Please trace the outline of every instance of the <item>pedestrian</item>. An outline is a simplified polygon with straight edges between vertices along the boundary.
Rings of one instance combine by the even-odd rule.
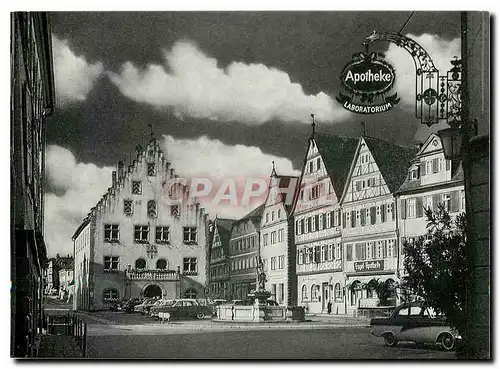
[[[330,316],[332,309],[332,303],[330,300],[327,305],[327,311]]]

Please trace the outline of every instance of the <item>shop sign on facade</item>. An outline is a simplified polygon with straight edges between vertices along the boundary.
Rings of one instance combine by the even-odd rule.
[[[376,271],[383,270],[384,268],[384,261],[382,260],[375,260],[371,261],[367,261],[355,262],[354,265],[354,269],[356,272],[371,271]]]

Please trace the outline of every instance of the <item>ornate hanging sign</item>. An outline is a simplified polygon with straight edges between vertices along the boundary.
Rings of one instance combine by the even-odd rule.
[[[394,69],[389,63],[380,58],[380,54],[374,53],[363,53],[361,52],[354,55],[352,60],[344,67],[340,77],[342,86],[351,96],[340,93],[336,99],[346,109],[352,112],[360,114],[372,114],[385,112],[389,110],[400,101],[396,94],[387,97],[383,96],[392,89],[394,85],[396,76]]]

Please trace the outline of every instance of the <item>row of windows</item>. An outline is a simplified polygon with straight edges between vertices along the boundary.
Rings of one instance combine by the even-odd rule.
[[[232,252],[241,251],[254,248],[258,244],[257,240],[257,236],[252,236],[240,239],[231,241],[231,250]]]
[[[376,177],[372,177],[363,180],[359,180],[355,182],[355,190],[357,191],[361,191],[367,188],[374,187],[378,186],[379,184]]]
[[[120,269],[120,256],[104,256],[104,264],[103,262],[105,272],[118,272]],[[197,272],[197,258],[189,257],[183,259],[183,272]],[[135,265],[136,269],[146,269],[146,262],[143,258],[136,259]],[[168,269],[168,263],[166,259],[161,259],[156,262],[157,269]]]
[[[314,284],[309,288],[304,284],[301,288],[301,302],[307,302],[312,301],[312,302],[320,300],[320,289],[319,285]],[[343,302],[344,297],[344,293],[343,289],[340,284],[341,283],[336,283],[334,287],[334,302]],[[310,295],[308,293],[310,290]]]
[[[222,264],[224,265],[218,265],[210,268],[210,274],[212,278],[214,278],[223,275],[227,275],[229,272],[229,266],[226,264]]]
[[[388,204],[383,204],[376,206],[372,206],[368,208],[364,208],[356,210],[345,212],[342,215],[343,228],[347,228],[348,223],[352,229],[353,228],[359,226],[372,225],[378,223],[385,223],[383,222],[394,220],[394,206],[393,202]]]
[[[337,211],[332,211],[301,219],[296,221],[296,235],[304,234],[321,230],[334,227],[340,226],[340,210],[335,210]]]
[[[257,256],[249,256],[244,258],[240,258],[231,261],[231,270],[233,271],[240,270],[244,270],[254,268],[256,267],[258,262],[257,260]]]
[[[103,301],[106,302],[113,302],[118,301],[120,296],[119,291],[115,288],[108,288],[103,291]],[[197,298],[197,294],[195,289],[191,288],[188,288],[184,293],[184,298],[189,299],[195,299]],[[184,303],[192,303],[189,301],[184,301]]]
[[[104,224],[104,242],[118,242],[120,239],[120,228],[118,224]],[[149,241],[150,226],[146,225],[136,225],[134,228],[134,241],[137,243],[143,243]],[[168,226],[155,226],[155,243],[166,243],[170,242],[170,230]],[[183,243],[197,243],[197,227],[183,227]]]
[[[302,189],[299,194],[299,198],[302,202],[304,199],[304,194],[307,193],[308,195],[308,199],[311,200],[317,199],[326,194],[325,189],[325,184],[324,182],[320,182],[308,188]],[[328,194],[334,193],[333,192],[333,188],[331,184],[332,183],[329,183]]]
[[[285,267],[285,256],[283,255],[279,255],[281,256],[275,256],[270,258],[270,269],[273,270],[284,269]],[[267,260],[269,259],[265,259],[263,260],[264,264],[264,268],[267,269],[268,264]]]
[[[268,223],[270,221],[274,221],[275,219],[275,211],[270,211],[272,212],[267,212],[265,215],[265,222]],[[276,220],[277,219],[278,221],[281,217],[281,209],[278,209],[277,214]]]
[[[269,244],[269,234],[270,236],[270,244],[274,244],[277,242],[282,242],[285,240],[284,235],[284,229],[280,229],[277,231],[273,231],[269,233],[264,233],[263,236],[263,246],[268,246]]]
[[[437,212],[437,204],[442,203],[447,211],[452,212],[465,211],[465,191],[452,191],[448,193],[436,194],[430,196],[407,198],[409,199],[401,199],[401,219],[409,218],[422,217],[424,208],[427,209],[431,209]]]
[[[212,260],[216,260],[224,257],[225,256],[223,247],[216,247],[218,248],[213,248],[211,252],[210,259]]]
[[[390,258],[396,256],[395,247],[395,239],[390,239],[388,240],[382,240],[356,243],[352,244],[346,244],[346,261],[366,260],[375,259]]]
[[[147,203],[147,216],[150,218],[158,218],[158,208],[156,200],[149,200]],[[123,210],[124,214],[131,216],[134,212],[134,204],[133,200],[129,199],[124,199]],[[178,217],[180,216],[180,208],[178,204],[170,206],[170,210],[171,216]]]
[[[306,247],[301,249],[297,251],[297,260],[299,265],[303,264],[316,263],[342,259],[342,247],[340,243],[336,245],[329,245],[310,247]]]

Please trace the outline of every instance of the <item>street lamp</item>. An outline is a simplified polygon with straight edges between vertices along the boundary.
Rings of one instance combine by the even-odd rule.
[[[438,131],[438,136],[440,137],[443,147],[444,155],[446,160],[452,160],[457,159],[461,157],[461,150],[463,139],[463,134],[459,128],[448,128]]]

